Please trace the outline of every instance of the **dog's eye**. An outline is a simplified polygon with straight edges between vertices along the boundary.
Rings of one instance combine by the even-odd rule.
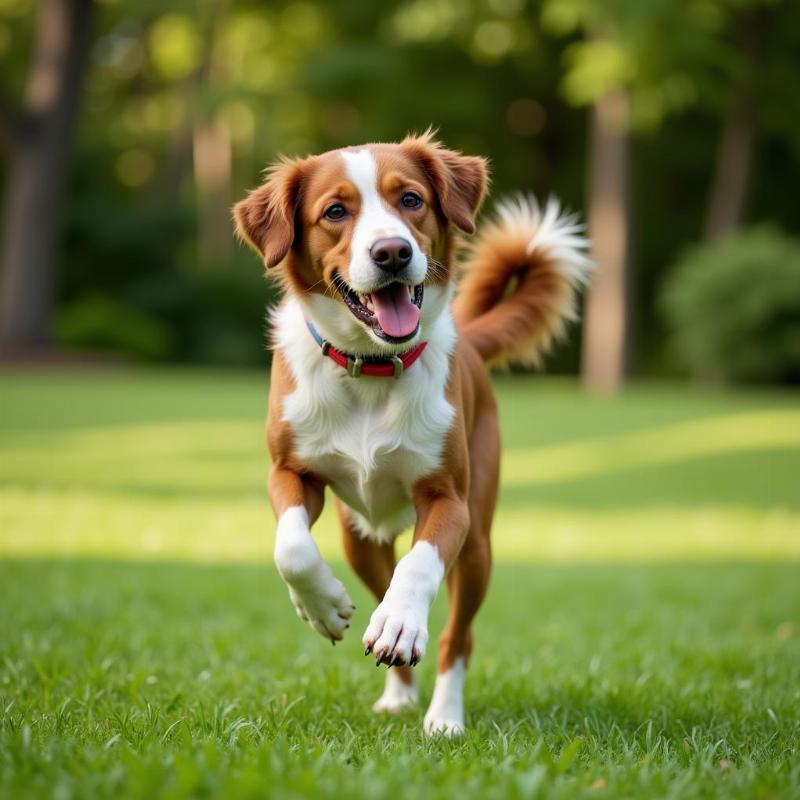
[[[324,213],[325,218],[332,221],[337,221],[342,219],[348,213],[342,204],[337,203],[330,206]]]
[[[408,208],[413,209],[417,208],[421,206],[423,201],[418,195],[412,192],[408,192],[403,195],[401,199],[401,203],[404,207]]]

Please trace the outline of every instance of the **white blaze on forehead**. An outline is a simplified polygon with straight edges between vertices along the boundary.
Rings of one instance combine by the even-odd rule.
[[[410,231],[397,214],[391,213],[382,199],[378,185],[378,172],[376,160],[369,150],[363,149],[356,151],[343,151],[341,154],[344,161],[347,176],[356,187],[361,197],[361,207],[357,226],[374,234],[378,238],[400,235],[410,239]]]
[[[408,273],[414,283],[423,281],[427,268],[427,259],[422,253],[411,231],[398,214],[392,212],[380,193],[378,182],[378,165],[372,152],[367,149],[342,151],[340,154],[344,162],[346,175],[359,192],[361,204],[351,242],[350,283],[356,290],[369,291],[376,282],[383,279],[384,273],[372,263],[369,250],[376,241],[383,238],[398,237],[405,239],[411,244],[412,258]]]

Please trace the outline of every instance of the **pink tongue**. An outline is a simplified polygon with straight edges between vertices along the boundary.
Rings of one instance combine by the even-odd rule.
[[[408,289],[404,284],[395,283],[375,292],[371,295],[374,313],[383,331],[392,337],[401,338],[409,336],[415,331],[419,321],[420,310],[412,301],[409,295]]]

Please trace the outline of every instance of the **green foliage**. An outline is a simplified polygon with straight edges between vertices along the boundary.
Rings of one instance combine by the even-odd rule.
[[[733,80],[741,77],[742,58],[730,33],[741,20],[764,5],[763,0],[683,0],[679,2],[656,0],[608,0],[601,2],[586,0],[545,0],[542,9],[542,25],[556,35],[582,34],[582,39],[568,44],[564,58],[566,70],[562,80],[562,90],[569,103],[586,106],[610,91],[625,89],[631,94],[631,126],[650,131],[659,128],[670,114],[683,112],[702,101],[716,106],[720,97],[726,98]]]
[[[169,270],[162,273],[146,273],[131,281],[126,293],[132,303],[154,317],[169,321],[175,333],[174,357],[180,360],[225,365],[264,364],[266,359],[265,319],[268,307],[276,300],[276,286],[267,282],[263,275],[263,267],[258,260],[243,252],[232,264],[212,265],[203,270]]]
[[[701,377],[734,381],[797,382],[800,378],[800,241],[786,236],[774,228],[760,227],[736,235],[719,242],[693,248],[680,259],[666,285],[663,298],[663,309],[670,325],[675,351],[684,365]]]
[[[119,0],[98,4],[68,188],[57,301],[68,306],[96,292],[170,327],[174,359],[261,363],[263,307],[255,311],[255,300],[274,296],[254,286],[259,263],[231,251],[206,265],[200,255],[197,205],[210,195],[217,200],[216,214],[226,225],[229,205],[258,182],[262,169],[280,153],[301,154],[366,141],[394,139],[434,123],[450,146],[490,157],[494,197],[517,190],[556,194],[577,211],[585,210],[586,106],[606,91],[624,87],[631,95],[631,123],[636,129],[636,298],[638,347],[650,370],[662,369],[661,331],[652,308],[664,267],[699,232],[723,115],[728,111],[733,87],[747,81],[754,87],[757,167],[749,209],[752,219],[774,219],[788,229],[800,228],[800,210],[791,188],[800,180],[800,86],[794,70],[800,34],[800,4],[782,0],[480,0],[394,0],[381,4],[358,0],[333,6],[317,0],[258,2]],[[36,15],[33,0],[0,0],[0,95],[12,103],[24,93]],[[220,187],[199,187],[193,166],[192,131],[213,121],[229,140],[230,175]],[[242,303],[215,312],[206,284],[234,282]],[[575,371],[578,336],[572,336],[550,368]],[[738,43],[740,31],[754,31],[755,55],[747,59]]]
[[[220,262],[199,264],[191,237],[196,226],[189,207],[171,205],[156,192],[128,193],[114,181],[113,155],[105,148],[81,148],[75,160],[71,189],[74,199],[66,214],[64,267],[60,290],[63,305],[70,309],[99,294],[134,314],[148,319],[168,330],[168,350],[121,350],[121,354],[147,360],[167,359],[218,364],[261,364],[265,361],[264,321],[267,306],[275,301],[276,287],[264,280],[262,263],[243,248],[233,244],[231,257]]]
[[[149,46],[150,58],[157,73],[168,79],[184,79],[197,69],[201,55],[202,43],[196,20],[188,16],[171,13],[167,13],[160,17],[152,26],[149,33]]]
[[[167,359],[172,353],[171,331],[167,326],[136,311],[132,308],[100,294],[90,294],[73,303],[64,306],[59,310],[56,320],[56,340],[58,344],[70,349],[101,353],[114,353],[138,360],[157,361]]]

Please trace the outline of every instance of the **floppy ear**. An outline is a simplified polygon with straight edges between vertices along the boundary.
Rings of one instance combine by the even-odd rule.
[[[475,216],[483,200],[488,185],[488,172],[486,159],[472,156],[465,156],[455,151],[447,149],[434,139],[434,132],[430,130],[419,136],[409,136],[401,144],[422,165],[432,182],[445,217],[465,233],[472,234],[475,229]]]
[[[267,268],[274,267],[284,259],[295,241],[295,217],[300,189],[304,173],[302,161],[283,161],[269,171],[267,181],[260,187],[250,192],[246,198],[235,205],[233,210],[237,235],[261,255]]]

